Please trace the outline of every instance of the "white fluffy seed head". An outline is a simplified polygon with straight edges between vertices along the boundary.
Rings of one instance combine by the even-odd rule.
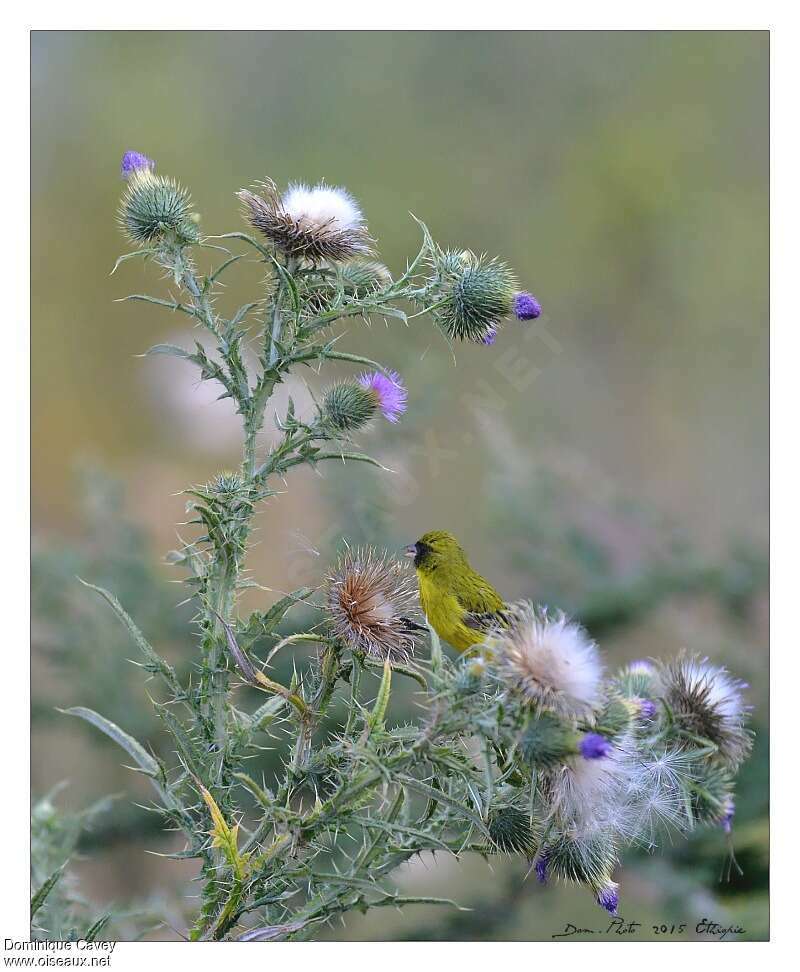
[[[364,257],[371,253],[373,242],[368,234],[364,218],[358,205],[346,190],[321,184],[311,187],[301,184],[293,184],[282,196],[272,180],[265,180],[257,185],[257,191],[243,189],[237,194],[244,205],[243,213],[246,219],[280,250],[298,260],[329,265]]]
[[[595,759],[574,759],[550,778],[546,790],[551,815],[559,829],[571,833],[579,840],[605,839],[654,847],[659,833],[665,830],[679,831],[689,829],[691,821],[687,815],[683,787],[687,770],[678,754],[666,753],[662,757],[644,758],[638,753],[631,738],[627,736],[604,757]]]
[[[713,707],[725,718],[734,721],[741,721],[745,716],[745,707],[741,691],[742,683],[734,678],[723,668],[716,668],[705,660],[692,666],[692,676],[695,681],[696,685],[704,684],[708,685],[708,702]]]
[[[509,686],[522,694],[530,701],[565,716],[578,718],[587,715],[602,703],[602,667],[596,645],[583,628],[560,612],[551,617],[545,609],[538,610],[528,603],[524,602],[510,608],[506,613],[508,624],[495,630],[490,638],[491,646],[496,653],[498,671]]]
[[[312,187],[301,184],[291,184],[282,198],[282,206],[287,215],[300,224],[315,229],[325,228],[336,231],[342,231],[360,229],[364,227],[364,217],[354,198],[344,188],[328,186],[322,183]]]
[[[731,676],[726,669],[712,665],[707,659],[684,655],[673,661],[660,664],[658,671],[658,690],[674,714],[678,725],[717,746],[720,755],[729,765],[736,766],[747,756],[753,743],[745,725],[749,710],[741,692],[746,686]]]
[[[618,831],[623,838],[628,838],[624,809],[634,767],[625,750],[615,745],[605,757],[592,759],[576,758],[559,770],[552,781],[552,809],[563,826],[573,828],[583,835],[598,829]]]

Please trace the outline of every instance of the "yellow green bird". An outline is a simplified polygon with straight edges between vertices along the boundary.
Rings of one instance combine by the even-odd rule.
[[[430,531],[422,536],[417,542],[405,548],[405,555],[413,559],[419,583],[420,603],[429,623],[440,637],[461,652],[484,640],[486,630],[499,621],[504,620],[503,611],[505,604],[498,592],[479,574],[471,567],[463,550],[453,535],[444,531]]]

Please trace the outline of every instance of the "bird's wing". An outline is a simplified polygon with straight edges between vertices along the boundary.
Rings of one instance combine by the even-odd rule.
[[[507,617],[503,610],[497,611],[473,612],[465,612],[463,619],[463,623],[468,627],[480,631],[487,631],[499,624],[503,625],[507,624]]]
[[[405,616],[401,616],[399,620],[406,631],[417,632],[425,632],[428,630],[427,626],[420,624],[414,620]]]

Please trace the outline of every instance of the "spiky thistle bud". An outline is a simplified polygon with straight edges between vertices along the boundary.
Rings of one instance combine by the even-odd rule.
[[[704,761],[693,764],[690,789],[692,814],[699,823],[724,823],[733,804],[734,779],[727,768]]]
[[[413,653],[421,628],[414,619],[416,612],[416,590],[409,571],[403,565],[385,553],[381,554],[370,549],[356,550],[348,549],[331,569],[325,580],[326,603],[334,635],[349,648],[389,661],[406,661]]]
[[[358,259],[339,265],[337,269],[337,281],[344,291],[358,297],[363,297],[373,291],[379,290],[391,284],[392,278],[387,267],[381,263],[373,260]]]
[[[478,343],[492,343],[501,321],[511,313],[515,284],[513,273],[503,261],[465,252],[439,251],[433,256],[433,267],[436,275],[431,290],[439,306],[434,312],[435,319],[444,332],[452,339],[472,341]]]
[[[454,682],[455,691],[464,695],[468,695],[478,691],[482,684],[487,668],[485,660],[481,657],[473,657],[465,660],[458,668]]]
[[[580,836],[570,833],[562,833],[549,840],[542,854],[547,874],[562,880],[587,886],[594,894],[597,902],[607,909],[610,904],[615,911],[619,898],[611,898],[618,886],[612,881],[611,876],[618,862],[617,851],[613,841],[602,835]]]
[[[632,725],[634,717],[638,714],[638,706],[628,699],[618,696],[612,696],[605,704],[596,721],[595,726],[597,732],[612,739],[619,739],[629,731]]]
[[[139,167],[131,170],[118,213],[118,221],[124,233],[136,244],[160,242],[187,245],[199,241],[199,233],[189,193],[174,180],[168,177],[156,175],[147,167]]]
[[[407,392],[398,372],[390,371],[386,373],[379,372],[363,373],[355,382],[347,381],[333,386],[324,394],[322,412],[323,420],[337,431],[345,433],[354,431],[366,425],[379,410],[390,423],[398,423],[400,415],[407,409]]]
[[[309,286],[305,298],[308,312],[313,315],[317,315],[338,301],[356,299],[361,301],[391,285],[392,279],[389,269],[379,262],[366,259],[354,259],[338,265],[334,263],[320,266],[320,275],[307,278]]]
[[[520,752],[524,760],[530,765],[538,769],[549,769],[558,765],[576,752],[576,733],[560,719],[551,713],[544,711],[530,719],[520,740]]]
[[[312,752],[298,768],[297,775],[311,789],[320,795],[326,796],[334,790],[337,780],[337,766],[332,755],[319,752]]]
[[[223,471],[218,474],[209,482],[207,487],[210,492],[221,495],[234,495],[240,492],[244,486],[244,482],[239,474],[229,471]]]
[[[306,259],[313,263],[328,262],[335,263],[370,253],[372,241],[368,234],[364,217],[357,203],[346,190],[321,183],[313,187],[297,184],[291,185],[282,196],[273,182],[269,180],[259,184],[259,193],[244,189],[237,194],[244,205],[244,217],[282,252],[297,259]]]
[[[323,421],[339,433],[349,433],[364,427],[374,416],[378,409],[378,403],[375,395],[357,382],[342,382],[333,386],[324,393],[322,405]]]
[[[536,851],[536,842],[532,831],[528,814],[512,805],[490,811],[488,828],[491,839],[498,849],[507,853],[517,853],[525,855],[529,859],[533,857]]]
[[[615,679],[615,685],[622,694],[628,697],[653,697],[656,680],[656,669],[652,663],[645,660],[632,661],[620,671]]]

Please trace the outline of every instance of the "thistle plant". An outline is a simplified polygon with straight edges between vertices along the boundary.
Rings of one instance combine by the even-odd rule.
[[[189,930],[191,939],[264,941],[309,938],[347,911],[413,903],[454,904],[451,900],[401,895],[391,873],[421,852],[518,856],[542,882],[560,878],[585,885],[604,909],[617,912],[620,853],[629,844],[654,847],[661,834],[711,822],[726,834],[732,823],[734,774],[751,746],[740,683],[705,660],[685,656],[668,664],[642,662],[609,675],[592,638],[565,615],[526,603],[511,604],[484,641],[456,660],[447,655],[419,612],[413,576],[389,551],[345,548],[312,589],[298,589],[246,617],[241,614],[240,593],[256,586],[245,565],[256,513],[287,482],[292,468],[334,460],[383,467],[357,446],[355,436],[371,423],[397,423],[412,404],[399,373],[342,347],[336,326],[347,319],[427,317],[448,339],[490,346],[508,318],[529,322],[542,307],[500,259],[439,247],[421,221],[421,249],[397,277],[378,261],[365,217],[349,192],[328,186],[293,185],[282,193],[270,179],[238,193],[246,228],[213,237],[203,233],[187,192],[139,153],[128,152],[121,167],[126,186],[119,213],[120,226],[137,248],[116,263],[139,257],[156,263],[179,293],[169,297],[135,294],[127,298],[183,314],[206,334],[192,349],[160,344],[148,352],[182,357],[235,404],[242,423],[242,464],[186,491],[192,535],[169,558],[182,572],[194,610],[195,650],[189,677],[178,677],[110,591],[89,584],[112,608],[137,645],[142,669],[161,684],[154,706],[175,757],[152,754],[124,729],[90,708],[69,709],[120,744],[154,790],[153,811],[184,838],[177,856],[198,861],[200,895]],[[351,365],[354,377],[327,385],[310,416],[300,418],[291,399],[278,421],[280,438],[267,452],[258,447],[271,397],[292,372],[305,366],[320,371],[329,361]],[[228,269],[248,254],[264,266],[264,290],[249,302],[223,313],[220,289]],[[393,691],[401,678],[415,688],[421,716],[398,726],[392,718]],[[251,768],[261,750],[272,747],[283,754],[279,773],[257,775]],[[308,629],[282,637],[278,628],[296,606],[313,615]],[[214,272],[200,273],[197,262],[205,250],[221,256]],[[277,679],[271,664],[294,654],[291,678]],[[297,649],[313,646],[310,662]]]

